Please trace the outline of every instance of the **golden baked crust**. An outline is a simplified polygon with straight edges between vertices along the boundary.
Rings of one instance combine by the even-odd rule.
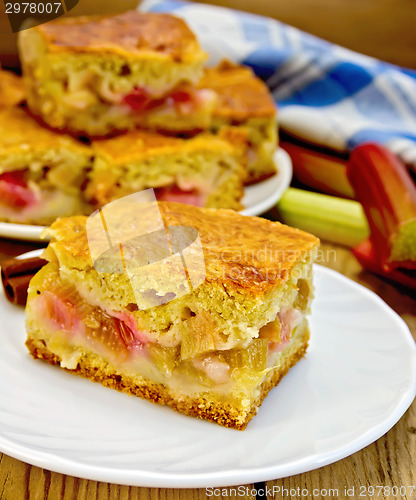
[[[227,61],[225,61],[215,68],[208,68],[199,83],[199,88],[209,88],[214,90],[218,96],[218,103],[213,115],[218,118],[222,118],[240,122],[250,118],[259,117],[273,117],[276,113],[276,107],[270,92],[268,88],[262,80],[257,77],[249,67],[236,65]]]
[[[18,105],[20,103],[24,100],[25,95],[24,86],[22,79],[13,73],[6,71],[0,69],[0,108]]]
[[[118,132],[140,128],[171,131],[175,133],[206,129],[216,100],[215,92],[206,89],[198,90],[194,87],[202,74],[207,55],[200,47],[194,35],[182,20],[166,14],[143,13],[132,11],[110,17],[88,17],[59,19],[19,33],[19,51],[22,63],[28,105],[34,115],[38,116],[52,128],[92,138],[109,137]],[[186,92],[192,102],[171,102],[176,92]]]
[[[90,214],[94,209],[86,203],[83,196],[83,187],[87,178],[87,173],[92,164],[90,148],[69,136],[55,133],[41,126],[21,108],[16,107],[0,109],[0,174],[11,173],[18,182],[23,182],[17,202],[13,199],[17,192],[7,182],[1,186],[5,196],[0,201],[0,220],[15,223],[49,225],[58,218],[75,214]]]
[[[87,198],[97,208],[117,199],[148,188],[161,189],[156,196],[176,196],[171,191],[187,196],[193,192],[194,199],[188,199],[188,203],[195,205],[214,208],[228,208],[238,210],[242,209],[241,200],[244,194],[243,183],[246,175],[244,157],[246,134],[238,128],[229,127],[220,134],[202,134],[186,139],[140,130],[128,133],[111,139],[94,142],[92,146],[95,156],[93,167],[89,174],[89,182],[85,192]]]
[[[287,373],[304,355],[308,347],[309,329],[306,328],[301,339],[282,360],[281,364],[269,372],[259,388],[258,395],[251,405],[250,412],[243,415],[243,419],[238,407],[223,401],[209,401],[202,395],[198,397],[185,397],[175,398],[164,385],[148,382],[138,385],[132,377],[118,373],[116,369],[100,358],[99,363],[95,363],[87,356],[82,357],[74,370],[63,368],[68,372],[76,374],[113,389],[143,398],[154,403],[166,405],[183,414],[211,421],[223,426],[240,430],[244,430],[249,422],[257,413],[263,401],[271,389],[275,387]],[[34,359],[42,359],[53,365],[60,365],[60,357],[50,351],[43,340],[28,338],[26,345]]]
[[[258,296],[284,284],[289,278],[292,270],[299,261],[306,259],[320,242],[316,237],[303,231],[261,218],[243,216],[231,210],[217,209],[206,209],[170,202],[159,202],[159,209],[166,226],[181,225],[196,228],[199,234],[204,252],[206,272],[206,282],[219,284],[229,291],[237,291],[245,295]],[[86,229],[86,217],[79,216],[58,220],[46,231],[56,239],[51,245],[61,264],[69,268],[91,269],[92,263],[89,251]],[[127,232],[130,227],[134,238],[135,230],[133,219],[138,216],[129,212],[122,218]],[[141,218],[145,220],[147,216],[141,212]]]
[[[31,117],[26,112],[19,108],[7,108],[0,111],[0,157],[3,155],[8,155],[37,150],[67,148],[84,154],[88,154],[88,147],[78,142],[70,136],[55,133],[41,126]],[[26,164],[21,168],[27,168]]]
[[[190,139],[183,139],[178,137],[168,136],[148,131],[138,130],[110,139],[93,142],[93,148],[98,154],[107,158],[113,163],[121,164],[160,154],[171,154],[179,151],[192,154],[193,152],[202,150],[215,151],[222,151],[227,150],[231,153],[233,149],[232,145],[214,135],[206,134],[202,134]]]
[[[50,262],[31,280],[26,311],[27,345],[33,356],[40,358],[110,387],[171,407],[182,413],[213,421],[221,425],[242,430],[256,413],[267,393],[303,355],[307,347],[309,332],[306,316],[313,291],[311,269],[317,238],[304,232],[263,219],[242,216],[230,210],[201,209],[177,203],[159,202],[157,211],[154,203],[129,204],[127,197],[124,202],[103,209],[103,217],[88,220],[88,236],[86,230],[87,219],[81,216],[58,220],[47,231],[53,238],[44,254]],[[138,245],[137,234],[147,235],[162,225],[159,214],[165,227],[182,226],[197,229],[204,256],[203,262],[199,250],[191,249],[186,264],[189,276],[196,278],[197,265],[202,279],[197,286],[183,295],[181,288],[160,286],[157,276],[171,278],[173,284],[183,286],[183,279],[174,275],[178,265],[152,266]],[[137,255],[141,276],[129,278],[119,267],[102,267],[100,274],[93,266],[88,241],[98,243],[100,248],[92,248],[97,262],[112,263],[113,250],[118,251],[117,234],[122,237],[123,262],[132,263]],[[152,244],[152,258],[163,257],[159,240]],[[153,292],[169,297],[167,302],[152,301]],[[146,297],[152,292],[148,302],[133,292],[133,286]],[[107,228],[109,242],[104,240],[103,228]],[[75,316],[85,327],[79,329]],[[183,264],[176,261],[183,271]]]
[[[206,54],[200,49],[195,36],[182,19],[166,14],[144,13],[136,11],[131,11],[110,17],[104,16],[86,16],[73,18],[67,17],[43,24],[35,28],[43,37],[50,52],[58,52],[108,54],[117,54],[130,59],[139,59],[145,57],[157,57],[168,58],[178,62],[190,62],[207,58]]]
[[[271,94],[264,82],[256,76],[249,67],[236,65],[225,60],[218,67],[207,69],[199,84],[201,88],[207,87],[213,90],[217,95],[217,105],[213,112],[210,128],[214,132],[218,132],[229,126],[234,126],[247,134],[246,144],[247,148],[247,174],[245,184],[253,184],[269,177],[277,172],[273,159],[273,155],[277,147],[277,127],[276,118],[277,110]]]

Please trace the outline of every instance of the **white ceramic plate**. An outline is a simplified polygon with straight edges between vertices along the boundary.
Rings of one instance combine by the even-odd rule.
[[[62,473],[94,480],[149,487],[199,487],[237,485],[289,476],[323,466],[345,457],[373,442],[393,426],[411,404],[416,392],[416,346],[405,323],[376,295],[335,272],[315,265],[316,296],[311,321],[312,339],[306,358],[300,361],[268,396],[258,414],[243,432],[222,428],[214,424],[178,414],[171,410],[103,387],[30,357],[25,348],[24,312],[0,297],[0,451],[23,461]]]
[[[275,154],[274,159],[278,170],[277,174],[266,180],[253,185],[246,187],[244,196],[242,203],[246,208],[240,212],[244,215],[257,216],[263,214],[275,205],[289,186],[292,179],[292,162],[290,157],[283,149],[278,149]]]
[[[242,203],[246,207],[241,213],[245,215],[253,216],[260,215],[268,210],[275,205],[290,184],[292,177],[292,163],[288,154],[284,150],[280,149],[276,151],[274,158],[278,169],[277,174],[266,180],[246,188],[244,197]],[[41,226],[0,222],[0,237],[12,238],[21,240],[34,241],[40,241],[40,234],[45,227]]]

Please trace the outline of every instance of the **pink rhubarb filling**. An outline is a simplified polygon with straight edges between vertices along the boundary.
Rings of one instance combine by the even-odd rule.
[[[69,338],[81,338],[94,346],[103,348],[122,360],[126,359],[139,351],[141,352],[148,341],[144,332],[139,330],[133,317],[128,313],[113,312],[110,314],[99,308],[91,306],[85,302],[77,295],[71,293],[66,296],[59,296],[50,291],[46,290],[38,297],[36,307],[43,311],[44,321],[54,330],[62,331]]]
[[[134,91],[124,97],[124,103],[136,112],[147,112],[160,107],[168,107],[173,109],[180,114],[184,115],[188,115],[194,112],[203,105],[207,98],[205,90],[198,90],[189,85],[180,85],[171,92],[164,96],[160,97],[153,96],[144,88],[140,87],[136,87]]]
[[[76,291],[74,287],[67,287],[58,292],[47,290],[43,291],[37,298],[35,307],[43,312],[43,320],[50,329],[63,332],[69,341],[82,339],[87,344],[100,351],[104,351],[120,361],[125,361],[135,356],[149,354],[146,346],[149,342],[145,332],[139,329],[133,315],[127,312],[108,312],[98,307],[92,306],[85,302]],[[293,330],[303,321],[303,312],[293,308],[277,313],[280,321],[280,342],[269,341],[267,353],[271,354],[283,351],[290,343]],[[230,375],[230,367],[225,363],[217,359],[214,352],[199,360],[195,360],[194,367],[204,372],[216,383],[225,383]]]
[[[17,171],[0,174],[0,203],[9,207],[17,209],[25,208],[34,205],[37,200],[35,194],[27,185],[25,178],[25,172],[21,170]]]
[[[295,308],[292,308],[285,311],[279,312],[277,316],[280,321],[280,342],[273,342],[269,344],[269,353],[279,352],[283,351],[290,343],[293,330],[302,322],[303,318],[303,313]]]
[[[184,190],[175,185],[172,186],[159,188],[155,189],[155,194],[158,201],[167,201],[181,203],[195,206],[200,207],[204,206],[206,197],[200,190],[196,189]]]

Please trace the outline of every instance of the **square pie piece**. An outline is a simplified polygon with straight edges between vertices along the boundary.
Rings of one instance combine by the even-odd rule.
[[[98,207],[129,194],[149,188],[154,188],[158,200],[174,201],[202,207],[241,209],[245,171],[243,164],[244,146],[244,136],[236,131],[229,130],[221,136],[209,134],[200,134],[193,138],[186,139],[166,136],[151,131],[134,131],[119,137],[95,142],[93,146],[95,157],[93,168],[89,174],[90,181],[85,194],[93,205]]]
[[[159,207],[165,227],[180,226],[190,227],[198,230],[205,261],[206,279],[189,293],[175,296],[172,292],[168,302],[148,308],[139,308],[131,283],[125,272],[98,272],[92,262],[86,231],[86,218],[81,216],[58,220],[49,230],[52,239],[45,254],[50,262],[34,276],[30,284],[26,313],[28,338],[26,344],[33,356],[107,386],[161,404],[165,404],[184,414],[206,419],[242,431],[256,413],[267,394],[305,353],[308,344],[309,330],[306,317],[312,297],[312,265],[319,242],[313,235],[261,218],[242,216],[231,210],[197,208],[171,202],[159,202]],[[146,218],[146,214],[136,212],[123,220],[124,227],[131,227],[138,217]],[[123,247],[125,259],[134,252],[134,248]],[[168,265],[161,274],[172,275]]]
[[[178,132],[207,128],[209,118],[216,101],[214,92],[194,87],[202,75],[202,67],[208,56],[201,49],[196,38],[183,20],[167,14],[144,13],[130,11],[110,17],[91,17],[63,18],[23,31],[19,35],[19,44],[27,94],[28,103],[33,113],[41,117],[46,123],[55,128],[89,136],[103,136],[139,126]]]
[[[87,171],[92,163],[90,148],[66,135],[59,135],[41,126],[21,109],[11,107],[7,109],[0,109],[0,221],[34,224],[50,224],[58,217],[90,213],[93,209],[84,202],[82,189],[86,180]]]
[[[278,141],[277,132],[277,109],[271,93],[265,83],[247,66],[239,66],[224,60],[218,67],[206,69],[204,75],[199,84],[201,88],[211,88],[217,95],[217,104],[214,110],[211,122],[211,131],[215,132],[229,126],[235,126],[247,133],[247,171],[246,184],[253,184],[273,175],[277,171],[272,157],[276,150]]]

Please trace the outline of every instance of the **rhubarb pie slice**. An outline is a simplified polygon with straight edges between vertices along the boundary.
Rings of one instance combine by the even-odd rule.
[[[92,163],[90,149],[68,136],[58,135],[42,127],[21,109],[16,107],[0,110],[0,221],[36,224],[50,224],[58,217],[89,213],[93,210],[83,200],[82,188],[86,180],[86,174]]]
[[[137,130],[115,138],[94,142],[93,147],[95,158],[93,167],[89,175],[89,184],[86,191],[87,199],[98,208],[109,202],[135,192],[154,187],[158,200],[173,201],[204,207],[240,209],[243,192],[243,185],[245,170],[243,163],[245,135],[236,130],[227,130],[220,136],[202,134],[186,139],[166,136],[153,132]]]
[[[29,106],[31,110],[52,127],[90,136],[102,136],[140,126],[179,132],[206,128],[216,100],[215,92],[195,86],[202,74],[202,66],[208,56],[201,49],[195,37],[183,20],[167,14],[145,13],[131,11],[110,17],[91,17],[63,18],[23,31],[19,35],[19,43]]]
[[[273,155],[277,147],[277,110],[272,96],[268,88],[262,80],[257,77],[248,66],[239,66],[224,60],[218,67],[207,69],[199,84],[201,88],[211,88],[217,95],[218,101],[213,113],[211,124],[211,131],[216,132],[226,126],[236,126],[247,131],[248,160],[247,164],[248,174],[246,184],[257,182],[271,176],[277,171],[273,159]]]
[[[264,219],[242,216],[231,210],[197,208],[171,202],[159,202],[162,224],[151,244],[154,257],[150,272],[142,258],[145,241],[150,242],[148,234],[122,242],[123,263],[130,272],[123,272],[123,266],[109,265],[110,254],[118,250],[118,243],[92,259],[91,245],[94,240],[94,231],[87,230],[90,219],[81,216],[58,220],[48,231],[53,238],[44,255],[50,262],[36,274],[30,284],[27,307],[27,346],[33,356],[107,386],[161,404],[165,404],[182,413],[212,421],[224,426],[242,430],[256,413],[267,394],[306,352],[309,335],[307,319],[312,295],[312,265],[319,241],[313,235]],[[191,228],[196,231],[203,251],[205,280],[196,281],[189,293],[182,293],[177,282],[177,294],[172,287],[153,289],[151,283],[170,279],[177,264],[185,261],[188,279],[193,280],[198,248],[193,243],[180,259],[163,258],[163,233],[168,234],[171,248],[179,228]],[[138,210],[134,213],[124,214],[121,226],[131,231],[141,221],[147,224],[149,213]],[[139,273],[132,279],[131,266],[136,254]],[[108,231],[114,222],[107,218]],[[104,208],[101,219],[108,217]]]

